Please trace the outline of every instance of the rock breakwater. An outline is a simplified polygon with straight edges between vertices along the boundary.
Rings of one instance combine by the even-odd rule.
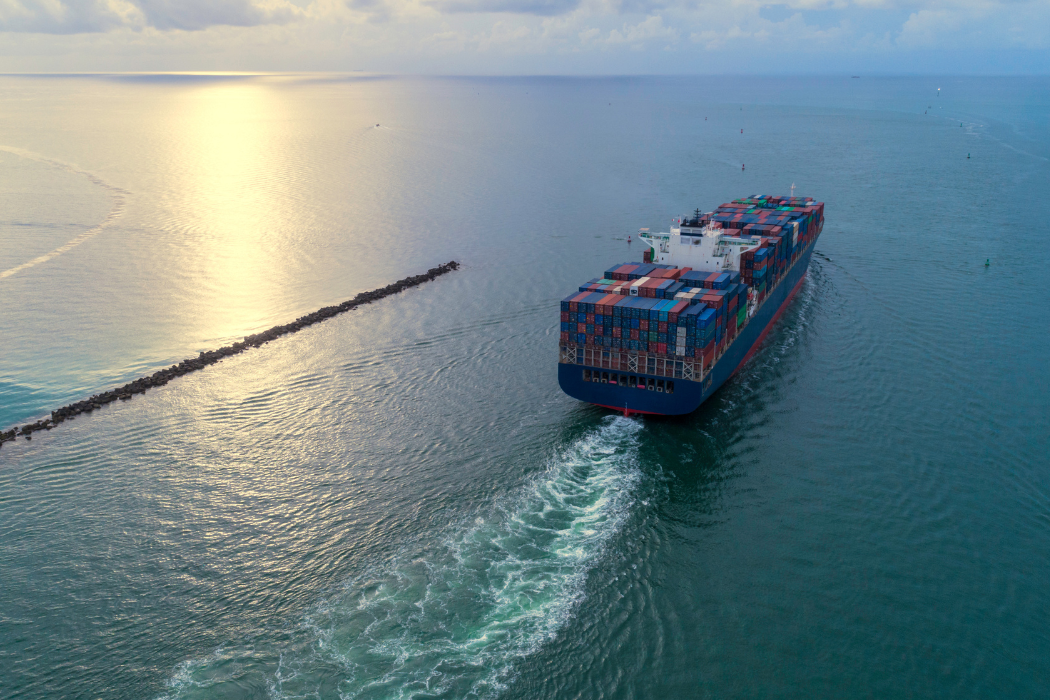
[[[173,379],[204,368],[226,358],[243,352],[355,308],[420,285],[457,269],[460,265],[455,260],[430,269],[425,273],[405,278],[379,289],[360,293],[353,298],[336,305],[324,307],[301,317],[290,323],[273,327],[265,331],[245,337],[242,341],[210,351],[201,352],[196,358],[190,358],[114,389],[109,390],[52,411],[50,417],[0,433],[0,447],[5,442],[21,436],[30,441],[34,432],[48,430],[81,414],[90,413],[118,400],[125,401],[154,387],[163,386]]]

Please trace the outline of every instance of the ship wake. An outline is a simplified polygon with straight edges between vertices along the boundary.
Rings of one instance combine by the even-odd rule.
[[[579,439],[553,458],[546,472],[472,522],[452,528],[446,536],[422,550],[405,554],[380,570],[364,574],[349,583],[341,593],[315,607],[298,630],[299,643],[276,652],[266,683],[272,698],[333,697],[361,699],[431,697],[487,698],[496,696],[514,680],[520,661],[553,640],[571,619],[585,596],[585,580],[627,518],[641,477],[637,464],[639,422],[611,416],[601,427]],[[211,659],[184,664],[169,684],[172,697],[218,697],[224,695],[224,682],[243,678],[244,662],[221,650]]]
[[[110,194],[112,201],[112,206],[106,217],[98,224],[84,231],[56,248],[30,260],[5,270],[0,270],[0,280],[9,277],[30,268],[48,261],[72,249],[101,232],[122,217],[125,211],[127,192],[120,188],[107,182],[93,173],[81,169],[71,164],[22,149],[8,146],[0,146],[0,150],[8,152],[20,157],[46,164],[73,174],[83,176]]]

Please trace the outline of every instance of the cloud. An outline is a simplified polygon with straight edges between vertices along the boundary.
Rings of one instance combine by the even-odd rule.
[[[218,25],[239,26],[251,26],[286,23],[304,15],[303,11],[285,0],[0,0],[0,32],[20,32],[54,34],[68,34],[104,32],[123,27],[138,29],[150,27],[162,30],[199,30]]]
[[[653,41],[660,41],[670,43],[677,42],[679,35],[678,30],[664,26],[662,17],[658,15],[653,15],[634,25],[624,24],[622,30],[616,29],[611,30],[606,38],[601,38],[598,33],[593,33],[584,32],[580,34],[580,40],[606,44],[606,46],[627,45],[636,50],[643,48],[646,43]]]
[[[491,31],[475,38],[479,51],[487,51],[494,48],[514,46],[520,46],[523,40],[529,37],[531,31],[529,27],[523,26],[517,26],[501,21],[494,24]]]
[[[159,29],[197,30],[216,25],[243,26],[254,26],[266,24],[282,24],[294,20],[301,12],[293,5],[281,1],[262,2],[250,0],[136,0],[149,25]]]
[[[807,72],[912,70],[916,61],[951,55],[938,65],[981,70],[998,51],[1031,51],[1026,70],[1043,73],[1050,64],[1050,0],[669,0],[158,0],[0,0],[0,57],[8,71],[69,70],[363,70],[380,72],[469,73],[558,73]],[[957,64],[956,56],[983,50],[985,58]]]
[[[448,13],[511,13],[544,16],[554,16],[570,13],[580,5],[580,0],[432,0],[428,5],[441,12]]]
[[[60,34],[87,32],[102,32],[142,20],[141,14],[131,3],[106,0],[88,0],[81,2],[61,2],[57,0],[0,0],[0,30],[16,32],[34,32]]]
[[[1044,1],[1028,2],[995,2],[991,0],[973,0],[945,5],[939,4],[915,10],[904,23],[896,39],[896,46],[907,49],[927,49],[954,48],[959,46],[984,47],[991,45],[1014,48],[1044,49],[1050,46],[1050,36],[1045,29],[1050,21],[1050,4]]]

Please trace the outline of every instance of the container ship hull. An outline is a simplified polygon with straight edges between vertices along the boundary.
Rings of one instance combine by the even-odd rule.
[[[618,368],[590,366],[559,363],[559,383],[563,391],[571,397],[630,415],[637,414],[664,415],[681,415],[693,412],[747,362],[761,344],[801,286],[806,274],[815,243],[815,240],[802,253],[778,284],[703,377],[702,381],[684,381],[662,375],[623,371]],[[608,379],[584,380],[584,370],[590,370],[592,378],[595,370],[617,375],[617,384],[610,384]],[[621,384],[619,377],[635,378],[633,386]],[[669,379],[674,383],[673,393],[666,392],[666,384]],[[656,391],[657,382],[661,383],[662,391]],[[643,382],[646,388],[638,388]]]

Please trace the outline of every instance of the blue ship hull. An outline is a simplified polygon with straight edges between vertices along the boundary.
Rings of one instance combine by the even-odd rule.
[[[807,271],[816,241],[815,238],[799,257],[714,364],[713,368],[699,381],[673,379],[674,393],[584,380],[586,370],[592,370],[587,365],[559,363],[559,384],[566,394],[579,400],[623,412],[627,414],[681,415],[693,412],[744,364],[758,348],[764,338],[800,287]],[[631,376],[653,380],[663,386],[668,377],[629,372]],[[622,375],[626,373],[616,370],[598,370]]]

